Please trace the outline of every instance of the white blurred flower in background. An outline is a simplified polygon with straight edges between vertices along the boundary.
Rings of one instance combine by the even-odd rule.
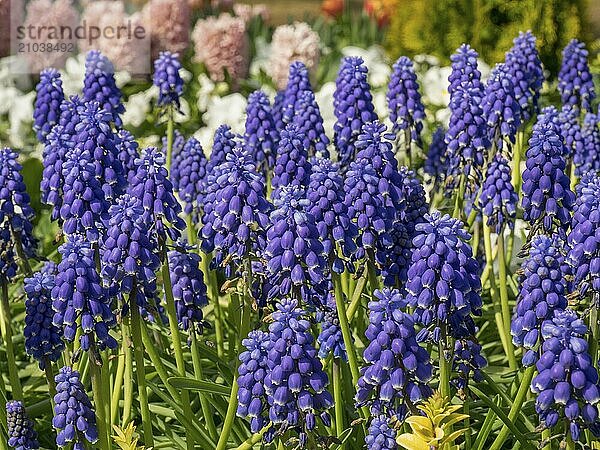
[[[358,56],[362,58],[369,72],[369,82],[372,88],[377,88],[387,85],[391,72],[391,68],[387,61],[384,49],[379,46],[372,46],[366,49],[353,46],[349,46],[342,49],[341,51],[344,56]]]

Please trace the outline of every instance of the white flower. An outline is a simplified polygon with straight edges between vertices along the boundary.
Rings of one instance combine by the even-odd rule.
[[[336,86],[335,82],[326,82],[315,95],[316,100],[323,118],[323,123],[326,134],[330,137],[332,137],[334,124],[336,120],[333,104],[333,96]]]
[[[378,90],[373,93],[373,102],[376,114],[377,114],[381,121],[388,117],[389,113],[387,105],[386,93],[385,90]]]
[[[68,58],[65,64],[65,68],[61,72],[61,76],[64,92],[66,97],[80,93],[82,89],[85,76],[85,54],[82,53]]]
[[[151,99],[157,96],[151,92],[152,88],[129,96],[128,100],[125,105],[125,111],[122,117],[124,124],[136,127],[140,126],[145,120],[150,111]]]
[[[268,73],[269,67],[269,62],[271,51],[271,46],[264,37],[258,36],[255,41],[256,54],[250,65],[250,74],[255,77],[259,75],[261,71]]]
[[[426,72],[420,81],[423,91],[423,95],[425,102],[435,105],[445,106],[449,104],[450,97],[448,91],[448,78],[451,72],[451,67],[433,67]]]
[[[245,122],[245,112],[247,101],[245,97],[239,93],[235,93],[222,97],[215,97],[211,98],[206,111],[203,115],[203,120],[206,124],[208,128],[215,130],[222,124],[228,124],[234,133],[243,133]]]
[[[26,138],[31,131],[33,110],[34,109],[35,91],[30,91],[29,93],[15,97],[11,109],[9,112],[10,134],[10,139],[13,146],[17,147],[21,147],[24,145]]]
[[[215,90],[215,83],[205,74],[203,73],[198,76],[198,80],[200,87],[197,92],[197,106],[200,111],[206,111],[211,98],[214,94],[213,93]]]
[[[7,114],[12,110],[14,105],[17,98],[22,95],[21,91],[14,87],[9,86],[0,88],[0,115]]]

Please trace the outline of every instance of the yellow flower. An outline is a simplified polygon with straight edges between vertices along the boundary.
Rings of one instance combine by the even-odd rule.
[[[114,441],[118,446],[121,450],[150,450],[152,449],[147,449],[143,446],[138,446],[138,438],[134,437],[135,431],[135,426],[133,422],[131,422],[123,429],[117,426],[113,426],[114,430],[116,434],[111,436]]]
[[[436,391],[431,397],[422,404],[417,406],[424,414],[409,416],[406,421],[412,429],[412,433],[405,433],[398,436],[396,440],[399,445],[404,448],[410,450],[454,450],[459,448],[454,444],[454,440],[463,434],[467,429],[461,429],[456,431],[452,431],[452,426],[458,422],[468,418],[468,415],[457,413],[461,405],[451,405],[447,397],[442,397],[440,393]]]

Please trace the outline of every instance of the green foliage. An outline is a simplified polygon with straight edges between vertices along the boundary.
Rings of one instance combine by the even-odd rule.
[[[487,62],[491,63],[503,60],[505,52],[511,47],[513,38],[521,31],[532,30],[538,39],[538,46],[544,66],[555,75],[559,67],[562,49],[574,36],[585,41],[589,38],[586,20],[588,0],[525,0],[515,1],[493,0],[399,0],[399,5],[393,18],[386,39],[386,44],[391,57],[396,58],[401,55],[432,54],[447,62],[448,58],[460,44],[466,42],[471,44]]]

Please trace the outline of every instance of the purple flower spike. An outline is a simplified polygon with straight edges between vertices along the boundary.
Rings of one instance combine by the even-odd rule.
[[[370,423],[368,433],[365,439],[366,448],[369,450],[399,450],[396,441],[397,430],[390,425],[390,418],[384,415],[374,416]]]
[[[25,305],[26,310],[24,335],[26,352],[38,362],[42,371],[46,366],[47,362],[56,362],[60,357],[65,346],[62,340],[62,331],[52,323],[54,312],[52,308],[51,292],[55,285],[55,273],[41,272],[35,272],[33,276],[24,280],[24,288],[27,298]]]
[[[432,136],[432,140],[429,147],[423,169],[425,173],[429,176],[434,185],[434,187],[440,185],[446,173],[446,170],[444,158],[446,151],[445,136],[445,132],[442,127],[438,127],[434,132]]]
[[[566,151],[560,131],[553,121],[551,114],[540,115],[533,129],[532,135],[529,141],[529,147],[526,153],[526,168],[523,174],[523,192],[522,207],[524,211],[524,219],[537,229],[542,228],[548,233],[557,227],[562,234],[570,222],[570,213],[574,200],[574,195],[570,188],[570,181],[565,172],[566,163],[564,157]]]
[[[373,101],[367,77],[368,70],[361,57],[345,57],[342,61],[336,82],[336,89],[334,93],[334,110],[337,121],[334,125],[334,143],[338,153],[338,160],[344,173],[354,159],[356,152],[355,144],[364,124],[377,120],[377,116],[374,111]]]
[[[245,147],[239,145],[226,155],[226,161],[215,169],[216,177],[213,182],[213,186],[206,196],[202,220],[203,226],[200,232],[202,240],[202,249],[207,253],[214,252],[212,261],[213,267],[225,268],[228,276],[243,265],[245,260],[265,248],[265,232],[269,224],[270,203],[265,198],[264,178],[257,173],[255,164]]]
[[[59,448],[64,448],[73,443],[76,450],[82,450],[88,446],[82,442],[94,444],[98,441],[98,432],[96,426],[96,416],[89,398],[81,381],[79,372],[68,366],[64,366],[60,369],[58,374],[55,378],[57,393],[54,398],[54,416],[52,422],[53,426],[57,431],[56,443]]]
[[[158,106],[163,107],[171,105],[178,109],[180,105],[180,98],[183,92],[183,81],[179,73],[181,66],[177,54],[166,51],[160,53],[158,59],[155,60],[154,67],[153,84],[158,87],[159,91]]]
[[[416,225],[416,236],[413,240],[414,250],[410,267],[408,271],[407,298],[409,305],[415,309],[416,321],[432,330],[423,329],[419,339],[438,342],[441,326],[445,326],[449,334],[456,339],[472,337],[476,332],[473,316],[481,315],[482,302],[480,296],[481,286],[478,263],[472,256],[472,249],[466,242],[471,238],[460,221],[447,215],[442,216],[439,212],[425,215],[426,222]]]
[[[514,226],[518,197],[511,182],[511,169],[508,161],[503,154],[498,153],[489,164],[479,199],[479,205],[483,214],[487,219],[487,225],[496,231],[496,233],[500,233],[504,225]]]
[[[541,325],[541,334],[542,344],[540,350],[541,356],[536,365],[538,373],[531,382],[531,389],[537,396],[535,407],[543,427],[564,430],[564,425],[568,426],[571,439],[578,442],[582,429],[590,428],[595,435],[600,425],[598,407],[600,400],[599,376],[589,353],[586,339],[587,327],[574,310],[556,310],[553,315]]]
[[[304,196],[304,190],[295,186],[286,186],[281,188],[281,193],[275,204],[275,209],[271,214],[271,226],[267,231],[267,246],[265,250],[265,254],[267,261],[267,274],[273,286],[267,295],[269,299],[292,297],[300,301],[304,301],[310,305],[322,305],[327,287],[325,276],[327,269],[323,246],[319,239],[319,232],[313,215],[308,211],[309,203]]]
[[[592,76],[588,64],[588,52],[583,43],[573,38],[563,50],[562,55],[562,64],[558,76],[558,88],[564,105],[573,105],[582,111],[592,112],[592,103],[596,96]]]
[[[543,321],[552,318],[554,311],[563,310],[567,307],[566,291],[563,276],[564,259],[558,246],[558,242],[544,235],[538,235],[533,238],[528,258],[523,265],[523,274],[520,279],[520,291],[511,325],[511,332],[514,344],[525,349],[523,360],[524,365],[530,365],[536,362],[538,358],[537,350],[540,339],[540,327]]]
[[[493,70],[485,88],[482,108],[482,112],[486,119],[489,130],[489,140],[495,144],[498,149],[502,149],[504,140],[514,144],[517,131],[521,123],[520,106],[516,98],[515,87],[516,81],[505,64],[498,64]]]
[[[144,219],[152,224],[151,231],[159,243],[165,242],[168,237],[175,241],[180,237],[181,231],[185,229],[185,223],[179,215],[181,211],[181,206],[175,197],[172,184],[168,177],[168,173],[165,164],[165,158],[162,152],[152,146],[143,150],[141,156],[135,161],[137,172],[132,178],[128,193],[132,196],[142,200],[142,205],[144,209]]]
[[[392,130],[396,135],[403,130],[408,130],[412,141],[420,147],[422,146],[421,137],[421,132],[423,128],[422,122],[425,118],[425,112],[421,97],[417,80],[412,61],[407,56],[402,56],[397,60],[393,66],[393,70],[386,95],[388,108],[390,113],[390,119],[393,125]]]
[[[565,160],[572,160],[578,159],[577,163],[574,161],[576,168],[576,175],[579,176],[587,171],[581,169],[582,162],[579,158],[586,154],[583,134],[579,122],[579,111],[571,105],[565,105],[557,114],[555,110],[543,109],[546,111],[550,111],[555,121],[559,128],[565,144]]]
[[[306,135],[293,123],[286,126],[285,130],[280,133],[280,140],[277,149],[277,154],[273,171],[272,186],[274,191],[272,196],[275,200],[279,194],[279,190],[284,186],[298,186],[304,188],[308,186],[310,176],[311,166],[308,160],[308,143]]]
[[[274,167],[277,144],[279,139],[278,132],[273,118],[272,111],[268,97],[263,91],[258,90],[249,95],[246,116],[244,140],[245,144],[257,165],[257,169],[266,176],[266,171]]]
[[[173,158],[170,176],[173,184],[173,188],[184,204],[184,213],[191,216],[197,222],[200,209],[204,203],[204,188],[206,181],[206,167],[208,162],[200,142],[192,136],[179,151],[173,153]]]
[[[276,125],[279,132],[287,125],[293,122],[296,114],[296,108],[299,100],[304,92],[308,91],[312,91],[308,70],[302,61],[295,61],[290,64],[288,80],[281,102],[281,122],[279,122],[279,113],[278,111],[279,105],[276,98],[274,108],[276,111],[274,116]]]
[[[84,102],[95,102],[99,103],[100,107],[109,113],[111,121],[118,127],[122,126],[121,114],[125,113],[125,109],[122,103],[122,94],[116,83],[114,75],[114,67],[110,61],[98,51],[92,50],[86,54],[86,72],[84,80],[83,95]]]
[[[34,429],[34,422],[28,416],[24,404],[20,401],[13,400],[6,403],[6,413],[8,436],[8,445],[16,450],[33,450],[39,448],[39,443],[37,439],[38,435]]]
[[[487,361],[481,353],[483,347],[474,339],[469,338],[465,339],[459,339],[455,341],[454,350],[453,370],[459,375],[450,381],[458,388],[462,390],[466,389],[470,380],[477,382],[483,381],[481,369],[487,366]]]
[[[513,41],[514,45],[506,55],[505,61],[506,67],[514,83],[515,97],[519,103],[521,110],[521,115],[524,122],[528,121],[531,117],[538,109],[538,101],[544,78],[543,67],[536,46],[536,39],[530,31],[525,33],[521,32]]]
[[[228,125],[220,125],[215,132],[212,150],[207,165],[206,170],[208,178],[207,188],[209,191],[215,180],[211,181],[210,177],[218,174],[213,174],[213,170],[225,161],[227,154],[231,153],[236,146],[235,136]]]
[[[426,349],[418,344],[415,331],[415,323],[413,317],[406,312],[407,301],[397,290],[384,289],[375,291],[373,301],[369,302],[369,325],[364,333],[369,343],[362,354],[366,364],[360,369],[356,398],[358,406],[369,404],[372,414],[398,415],[402,420],[408,412],[407,404],[416,402],[429,396],[432,392],[427,384],[432,375],[431,359]]]
[[[123,176],[127,182],[131,182],[132,178],[136,173],[135,161],[139,156],[139,146],[132,134],[128,131],[120,128],[115,135],[115,140],[117,159],[121,162],[123,169]]]
[[[82,350],[87,351],[94,347],[103,349],[107,347],[113,349],[117,347],[117,342],[109,333],[109,329],[116,325],[116,319],[111,307],[111,301],[105,289],[101,286],[100,277],[96,270],[93,246],[86,239],[80,236],[68,236],[66,242],[58,248],[63,258],[59,264],[54,287],[51,293],[54,311],[53,324],[63,330],[64,338],[67,342],[73,342],[80,326],[81,332],[80,342]]]
[[[304,147],[308,148],[308,153],[310,157],[325,158],[329,158],[330,154],[328,148],[330,141],[325,132],[322,118],[319,107],[316,101],[315,96],[311,89],[300,93],[295,105],[295,114],[293,118],[293,122],[298,127],[299,131],[305,135]]]
[[[575,140],[576,147],[573,161],[575,165],[575,175],[581,176],[588,172],[596,172],[600,171],[600,117],[598,114],[586,113],[583,124],[581,128],[581,141]]]
[[[61,105],[64,100],[64,95],[62,87],[62,81],[60,77],[60,73],[55,69],[44,69],[40,74],[40,80],[36,88],[36,98],[34,107],[33,122],[33,128],[37,135],[38,141],[45,145],[46,143],[46,137],[53,127],[58,123],[61,112]]]
[[[324,371],[313,344],[314,339],[310,333],[311,323],[305,317],[305,311],[299,308],[297,300],[283,299],[277,305],[277,309],[272,315],[273,322],[269,327],[270,340],[267,363],[267,373],[264,379],[264,386],[269,406],[269,418],[275,427],[283,426],[298,430],[300,441],[306,440],[306,434],[314,430],[317,415],[326,426],[330,425],[331,421],[328,411],[333,405],[333,399],[327,388],[329,381],[327,375]]]

